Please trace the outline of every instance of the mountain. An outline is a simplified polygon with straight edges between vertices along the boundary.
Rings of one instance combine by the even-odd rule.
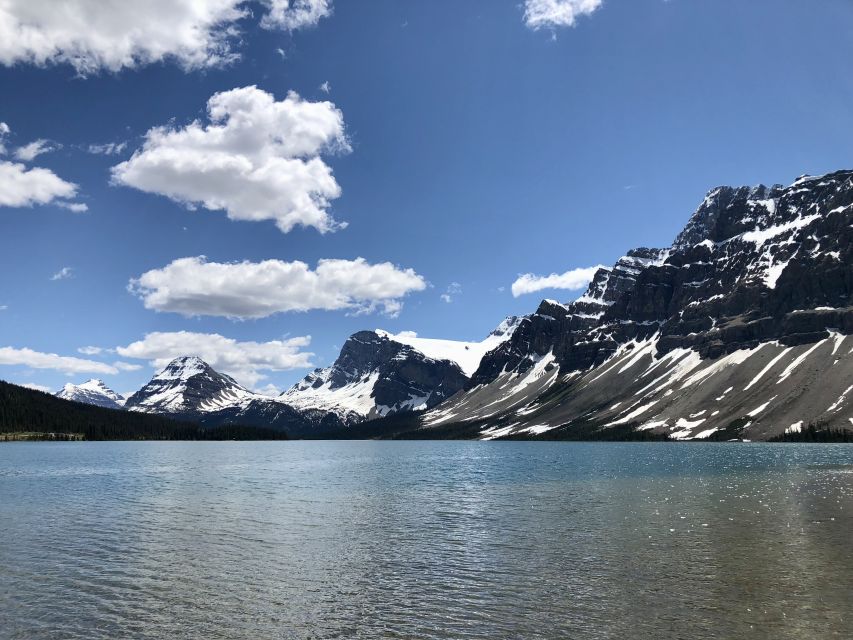
[[[188,356],[174,359],[142,388],[127,399],[125,406],[129,410],[139,412],[189,416],[210,413],[250,402],[259,396],[239,385],[233,378],[215,371],[205,362],[197,357]]]
[[[631,249],[611,267],[598,270],[584,294],[568,304],[546,299],[528,317],[509,318],[481,343],[421,338],[411,333],[391,334],[380,330],[359,332],[349,337],[332,367],[315,370],[276,399],[256,394],[192,356],[175,360],[125,403],[129,411],[163,414],[207,425],[240,424],[270,427],[298,437],[356,436],[369,437],[609,439],[642,438],[766,440],[818,429],[853,428],[853,246],[853,170],[817,177],[803,176],[789,186],[721,187],[711,190],[669,247]]]
[[[96,379],[91,379],[78,385],[69,383],[65,385],[62,390],[54,395],[59,398],[112,409],[119,409],[124,405],[125,399],[107,386],[103,381]]]
[[[125,409],[134,412],[164,415],[177,419],[195,422],[207,428],[214,428],[232,424],[271,429],[280,432],[303,433],[323,423],[323,417],[310,412],[302,412],[271,398],[253,392],[242,386],[229,376],[216,371],[200,358],[193,356],[184,356],[173,360],[144,386],[126,401]],[[341,426],[335,420],[334,427]]]
[[[49,440],[129,440],[144,439],[166,440],[283,439],[283,434],[267,429],[236,425],[223,426],[216,428],[201,428],[196,424],[175,421],[161,416],[118,410],[62,399],[52,395],[0,381],[0,441],[40,439]]]
[[[625,430],[682,439],[766,439],[815,424],[837,429],[853,426],[853,311],[853,171],[842,171],[819,177],[803,176],[790,186],[720,187],[710,192],[668,249],[632,249],[611,268],[600,269],[582,297],[565,305],[548,299],[520,322],[510,338],[485,355],[464,391],[403,427],[396,423],[396,434],[491,438],[543,437],[552,438],[605,437]]]
[[[140,390],[128,398],[124,406],[129,411],[164,415],[197,422],[209,427],[227,424],[236,424],[273,428],[297,437],[320,436],[375,418],[434,407],[463,389],[485,353],[509,338],[521,320],[509,317],[482,342],[463,342],[420,338],[410,333],[395,335],[379,330],[357,332],[346,341],[339,356],[331,367],[315,370],[278,398],[270,398],[250,391],[225,374],[219,373],[198,357],[180,357],[172,361]]]
[[[381,330],[357,332],[346,341],[336,361],[331,367],[315,370],[279,397],[282,402],[303,412],[326,412],[338,416],[341,426],[349,426],[363,421],[407,411],[429,409],[446,400],[464,388],[485,354],[509,338],[520,320],[516,318],[508,318],[482,342],[466,342],[420,338],[410,333],[394,335]]]

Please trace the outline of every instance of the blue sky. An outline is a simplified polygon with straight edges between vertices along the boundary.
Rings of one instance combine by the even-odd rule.
[[[363,327],[415,332],[424,337],[478,340],[507,315],[530,313],[542,297],[571,300],[582,291],[548,289],[514,297],[510,287],[520,274],[546,275],[611,263],[632,246],[667,246],[709,189],[720,184],[790,183],[799,175],[849,168],[853,137],[853,4],[846,0],[807,3],[782,0],[571,0],[538,0],[541,11],[565,11],[535,25],[521,1],[304,0],[300,3],[212,0],[218,24],[236,34],[199,51],[166,40],[157,51],[89,51],[84,38],[57,41],[41,52],[13,43],[0,45],[0,121],[7,124],[0,173],[0,335],[0,378],[58,389],[65,382],[100,377],[119,392],[135,390],[149,378],[155,366],[184,348],[196,350],[252,387],[288,387],[314,365],[329,365],[347,336]],[[223,92],[229,109],[246,96],[272,110],[303,111],[285,131],[278,120],[268,127],[269,139],[240,158],[269,171],[268,182],[248,183],[229,168],[220,178],[197,180],[172,155],[186,151],[184,135],[195,119],[206,150],[212,139],[207,100]],[[243,220],[268,188],[278,198],[294,190],[287,172],[294,162],[324,169],[340,191],[328,190],[320,213],[347,226],[321,234],[316,225],[281,231],[276,198],[264,200],[265,220]],[[50,39],[50,3],[21,3],[22,21],[2,29],[41,28]],[[265,274],[271,274],[275,312],[260,309]],[[166,127],[168,140],[142,147],[153,127]],[[38,140],[53,149],[27,160],[26,145]],[[311,151],[290,156],[280,150],[296,139]],[[86,0],[65,3],[87,25]],[[91,144],[124,146],[114,154],[89,152]],[[304,296],[288,285],[294,278],[315,288]],[[36,167],[50,171],[60,184],[43,175],[21,176]],[[145,275],[149,286],[128,291],[128,283]],[[17,191],[30,188],[43,193],[41,202]],[[226,204],[205,206],[209,191]],[[171,298],[182,286],[190,293],[179,302]],[[317,272],[319,260],[349,261],[332,264]],[[240,155],[232,145],[216,153]],[[308,265],[294,276],[293,261]],[[255,93],[232,92],[253,85]]]

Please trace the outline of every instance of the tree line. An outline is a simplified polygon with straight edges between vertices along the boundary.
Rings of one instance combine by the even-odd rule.
[[[0,440],[21,439],[20,435],[27,434],[27,439],[42,439],[131,440],[281,440],[288,439],[283,431],[262,427],[246,426],[237,424],[206,428],[194,423],[177,421],[161,416],[105,408],[61,399],[48,394],[0,381]]]

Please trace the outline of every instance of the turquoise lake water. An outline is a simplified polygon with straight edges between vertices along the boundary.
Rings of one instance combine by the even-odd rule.
[[[853,638],[853,445],[459,442],[219,442],[7,443],[0,448],[0,638],[42,639],[505,638]]]

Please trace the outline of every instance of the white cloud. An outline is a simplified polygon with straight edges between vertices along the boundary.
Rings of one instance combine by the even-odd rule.
[[[268,384],[262,387],[254,389],[259,394],[274,398],[278,397],[283,392],[273,384]]]
[[[263,28],[293,30],[314,25],[331,12],[331,0],[147,0],[143,1],[97,0],[1,0],[0,5],[0,64],[8,66],[21,63],[40,65],[69,64],[83,75],[104,70],[115,71],[163,61],[176,62],[186,70],[220,66],[236,59],[239,55],[232,47],[241,37],[238,21],[251,16],[255,5],[263,5],[260,22]]]
[[[92,144],[88,145],[87,149],[89,153],[101,155],[116,155],[122,153],[127,146],[128,142],[126,140],[119,143],[114,142],[99,144]]]
[[[28,169],[22,164],[0,160],[0,207],[30,207],[34,205],[49,204],[59,199],[72,198],[77,194],[77,186],[60,178],[50,170],[37,167]]]
[[[14,153],[14,157],[19,160],[26,162],[30,162],[40,155],[54,151],[60,148],[61,146],[45,139],[38,139],[28,144],[17,148]]]
[[[65,202],[56,202],[57,206],[64,208],[71,211],[75,213],[82,213],[88,211],[88,207],[85,203]]]
[[[400,299],[410,292],[424,290],[427,285],[423,278],[411,269],[402,269],[388,262],[371,264],[361,258],[354,260],[325,259],[319,261],[315,270],[300,261],[267,260],[262,262],[212,263],[201,256],[177,259],[164,267],[149,271],[130,281],[128,289],[142,299],[146,308],[183,314],[188,316],[207,315],[237,318],[259,318],[286,311],[331,310],[348,310],[358,313],[372,311],[379,308],[391,316],[398,314],[402,306]]]
[[[461,294],[462,290],[461,284],[457,282],[451,282],[444,293],[440,295],[440,299],[446,303],[451,303],[455,295]]]
[[[52,393],[52,389],[47,386],[34,383],[22,383],[18,385],[32,390],[39,391],[45,393]]]
[[[213,66],[233,59],[234,55],[229,46],[231,37],[236,35],[234,22],[245,15],[241,0],[148,0],[144,2],[88,0],[65,0],[60,4],[52,0],[4,0],[0,8],[0,63],[8,66],[19,63],[46,64],[69,64],[82,74],[94,72],[104,69],[114,71],[173,58],[186,69]]]
[[[241,342],[218,334],[212,334],[181,331],[177,332],[157,332],[147,334],[144,339],[116,349],[121,357],[148,360],[152,366],[159,369],[164,367],[173,359],[180,356],[193,355],[200,357],[215,369],[232,376],[244,385],[253,387],[261,380],[267,378],[263,371],[278,371],[312,367],[311,357],[315,354],[301,350],[310,344],[310,336],[298,337],[259,343],[252,341]]]
[[[526,25],[533,30],[538,30],[544,28],[569,27],[573,26],[578,18],[582,16],[590,15],[602,6],[604,0],[525,0],[524,20]]]
[[[51,281],[56,281],[73,278],[73,269],[70,267],[62,267],[59,271],[53,274],[50,278]]]
[[[82,373],[117,374],[119,369],[112,365],[96,361],[48,353],[44,353],[25,348],[1,347],[0,352],[0,365],[16,365],[25,366],[35,369],[47,369],[56,370],[69,375]]]
[[[0,311],[4,311],[8,309],[8,305],[3,304],[5,305],[0,305]]]
[[[78,210],[86,205],[62,201],[63,199],[72,198],[77,195],[77,185],[60,178],[49,169],[37,167],[27,169],[23,164],[0,159],[0,207],[26,207],[54,203],[73,210]],[[40,154],[60,147],[45,140],[38,140],[15,150],[15,157],[21,160],[30,161]],[[7,151],[5,142],[12,129],[4,122],[0,122],[0,155],[5,155]],[[2,0],[0,0],[0,17],[2,17]]]
[[[562,274],[553,273],[547,276],[539,276],[532,274],[521,274],[512,285],[511,289],[514,297],[547,289],[579,290],[586,287],[599,269],[604,267],[600,266],[573,269]]]
[[[291,91],[284,100],[276,101],[273,95],[252,85],[215,94],[207,101],[209,123],[195,121],[183,128],[157,127],[148,131],[144,144],[130,159],[112,168],[113,182],[164,196],[192,207],[201,206],[209,210],[224,210],[232,220],[273,220],[283,233],[299,224],[326,232],[340,227],[329,214],[330,201],[340,196],[341,191],[329,166],[319,157],[323,152],[349,151],[342,113],[330,102],[307,102]]]
[[[6,154],[5,141],[5,137],[9,134],[11,130],[7,123],[0,121],[0,155]]]
[[[82,347],[77,349],[78,353],[91,356],[95,355],[99,355],[105,351],[103,348],[94,346],[88,346]]]
[[[332,0],[268,0],[269,10],[261,21],[261,26],[265,28],[280,28],[291,31],[306,27],[315,26],[321,19],[330,15],[332,11]]]

